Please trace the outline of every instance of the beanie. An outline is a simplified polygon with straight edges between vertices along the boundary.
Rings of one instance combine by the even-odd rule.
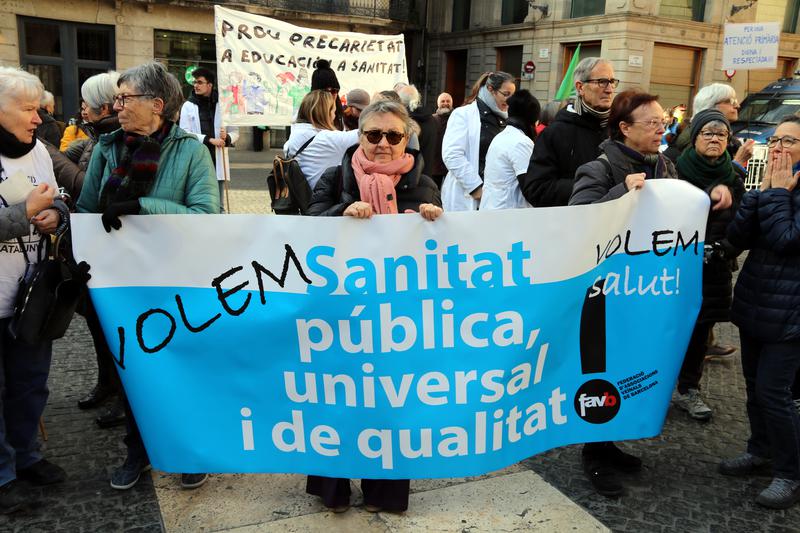
[[[691,130],[690,130],[692,146],[693,145],[702,128],[707,124],[714,121],[718,121],[724,123],[729,133],[732,130],[729,122],[723,113],[715,109],[706,109],[695,114],[691,120]]]
[[[325,60],[318,60],[316,69],[313,73],[311,79],[311,90],[325,90],[329,88],[339,89],[340,85],[334,71],[330,67],[330,63]]]

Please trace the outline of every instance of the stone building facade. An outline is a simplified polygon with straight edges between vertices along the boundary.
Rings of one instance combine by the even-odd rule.
[[[458,102],[483,71],[505,70],[520,78],[519,86],[530,90],[541,100],[548,101],[555,95],[577,44],[581,44],[580,57],[600,55],[611,60],[623,88],[636,87],[659,94],[665,107],[683,103],[689,105],[697,89],[709,83],[728,80],[721,67],[724,22],[781,22],[782,30],[777,69],[736,72],[730,81],[741,97],[760,89],[770,81],[789,76],[799,67],[800,49],[800,0],[452,0],[445,2],[432,2],[428,11],[427,26],[429,38],[427,101],[435,101],[436,95],[443,90],[453,93]],[[533,75],[523,73],[523,66],[530,61],[536,66]]]

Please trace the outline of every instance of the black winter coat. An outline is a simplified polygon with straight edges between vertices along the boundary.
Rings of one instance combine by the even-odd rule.
[[[728,238],[731,244],[741,249],[750,249],[737,280],[731,313],[731,321],[747,334],[760,341],[772,343],[800,340],[800,189],[789,191],[785,189],[772,188],[765,191],[752,190],[746,193],[733,221],[728,228]]]
[[[581,205],[604,202],[622,197],[628,190],[624,180],[629,174],[645,172],[640,163],[625,155],[613,140],[607,139],[600,146],[604,161],[599,158],[582,165],[576,172],[574,187],[568,205]],[[662,163],[658,168],[664,168],[662,173],[656,173],[652,179],[669,178],[678,178],[677,172],[672,162],[662,155],[660,159]]]
[[[562,109],[557,114],[553,122],[545,128],[536,140],[527,173],[519,177],[520,188],[527,201],[535,207],[563,206],[568,204],[573,188],[576,170],[582,165],[597,158],[600,154],[599,146],[607,137],[607,132],[600,125],[599,119],[587,114],[579,115],[567,109]]]
[[[726,322],[730,320],[730,311],[732,300],[732,272],[736,262],[735,258],[741,251],[731,246],[727,239],[727,227],[733,219],[745,190],[741,179],[737,179],[735,186],[731,188],[733,203],[729,209],[715,211],[709,210],[705,235],[705,244],[714,246],[716,251],[704,260],[702,283],[703,300],[697,322]],[[714,185],[705,191],[710,193]],[[679,172],[680,179],[685,179]]]
[[[430,113],[425,112],[420,108],[410,114],[411,118],[420,126],[419,140],[420,154],[423,158],[424,165],[421,172],[427,176],[431,176],[436,162],[435,152],[437,144],[439,129],[439,124],[435,121]]]
[[[348,206],[361,199],[351,161],[353,154],[359,145],[355,145],[348,149],[343,158],[341,166],[328,168],[321,176],[314,189],[307,214],[313,216],[342,216]],[[439,191],[432,179],[422,173],[422,161],[418,151],[407,149],[406,153],[411,153],[415,158],[415,164],[412,170],[402,176],[396,187],[398,210],[400,214],[409,209],[419,212],[419,205],[425,203],[431,203],[438,206],[442,205]]]

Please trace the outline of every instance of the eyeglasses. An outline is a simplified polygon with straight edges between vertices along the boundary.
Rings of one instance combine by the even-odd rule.
[[[209,82],[195,79],[193,82],[193,85],[204,85],[209,84]]]
[[[772,136],[767,138],[766,142],[768,147],[771,148],[780,143],[782,147],[788,149],[792,148],[795,144],[800,143],[800,139],[791,136],[787,136],[779,137]]]
[[[599,86],[604,89],[608,88],[609,85],[615,89],[619,86],[620,80],[615,78],[607,79],[609,78],[601,78],[597,79],[588,79],[583,83],[595,83]]]
[[[730,99],[725,99],[718,102],[714,105],[726,104],[730,104],[731,106],[735,108],[739,106],[739,101],[735,98],[728,98]]]
[[[643,124],[647,129],[656,130],[660,127],[667,128],[670,124],[669,120],[666,121],[658,119],[652,119],[645,121],[633,121],[629,123],[634,124]]]
[[[509,91],[505,91],[497,90],[496,93],[501,95],[506,98],[506,99],[510,97],[513,93]]]
[[[701,130],[698,135],[704,140],[708,141],[715,137],[721,140],[726,141],[730,134],[726,131],[722,132],[717,132],[705,130]]]
[[[122,94],[113,96],[113,101],[115,105],[119,104],[120,107],[124,108],[126,104],[126,100],[133,98],[145,97],[149,98],[153,98],[155,96],[152,94]]]
[[[335,96],[338,95],[339,91],[339,89],[337,88],[327,88],[324,90]]]
[[[406,135],[403,133],[392,131],[385,132],[378,130],[370,130],[362,133],[370,144],[379,144],[383,136],[385,136],[388,143],[393,146],[399,144]]]

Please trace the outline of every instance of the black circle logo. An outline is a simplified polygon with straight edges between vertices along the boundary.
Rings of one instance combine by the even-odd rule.
[[[621,402],[621,397],[615,386],[610,382],[600,379],[596,379],[587,382],[581,386],[575,394],[574,405],[577,414],[584,420],[590,423],[597,424],[603,424],[613,419],[619,411]]]

